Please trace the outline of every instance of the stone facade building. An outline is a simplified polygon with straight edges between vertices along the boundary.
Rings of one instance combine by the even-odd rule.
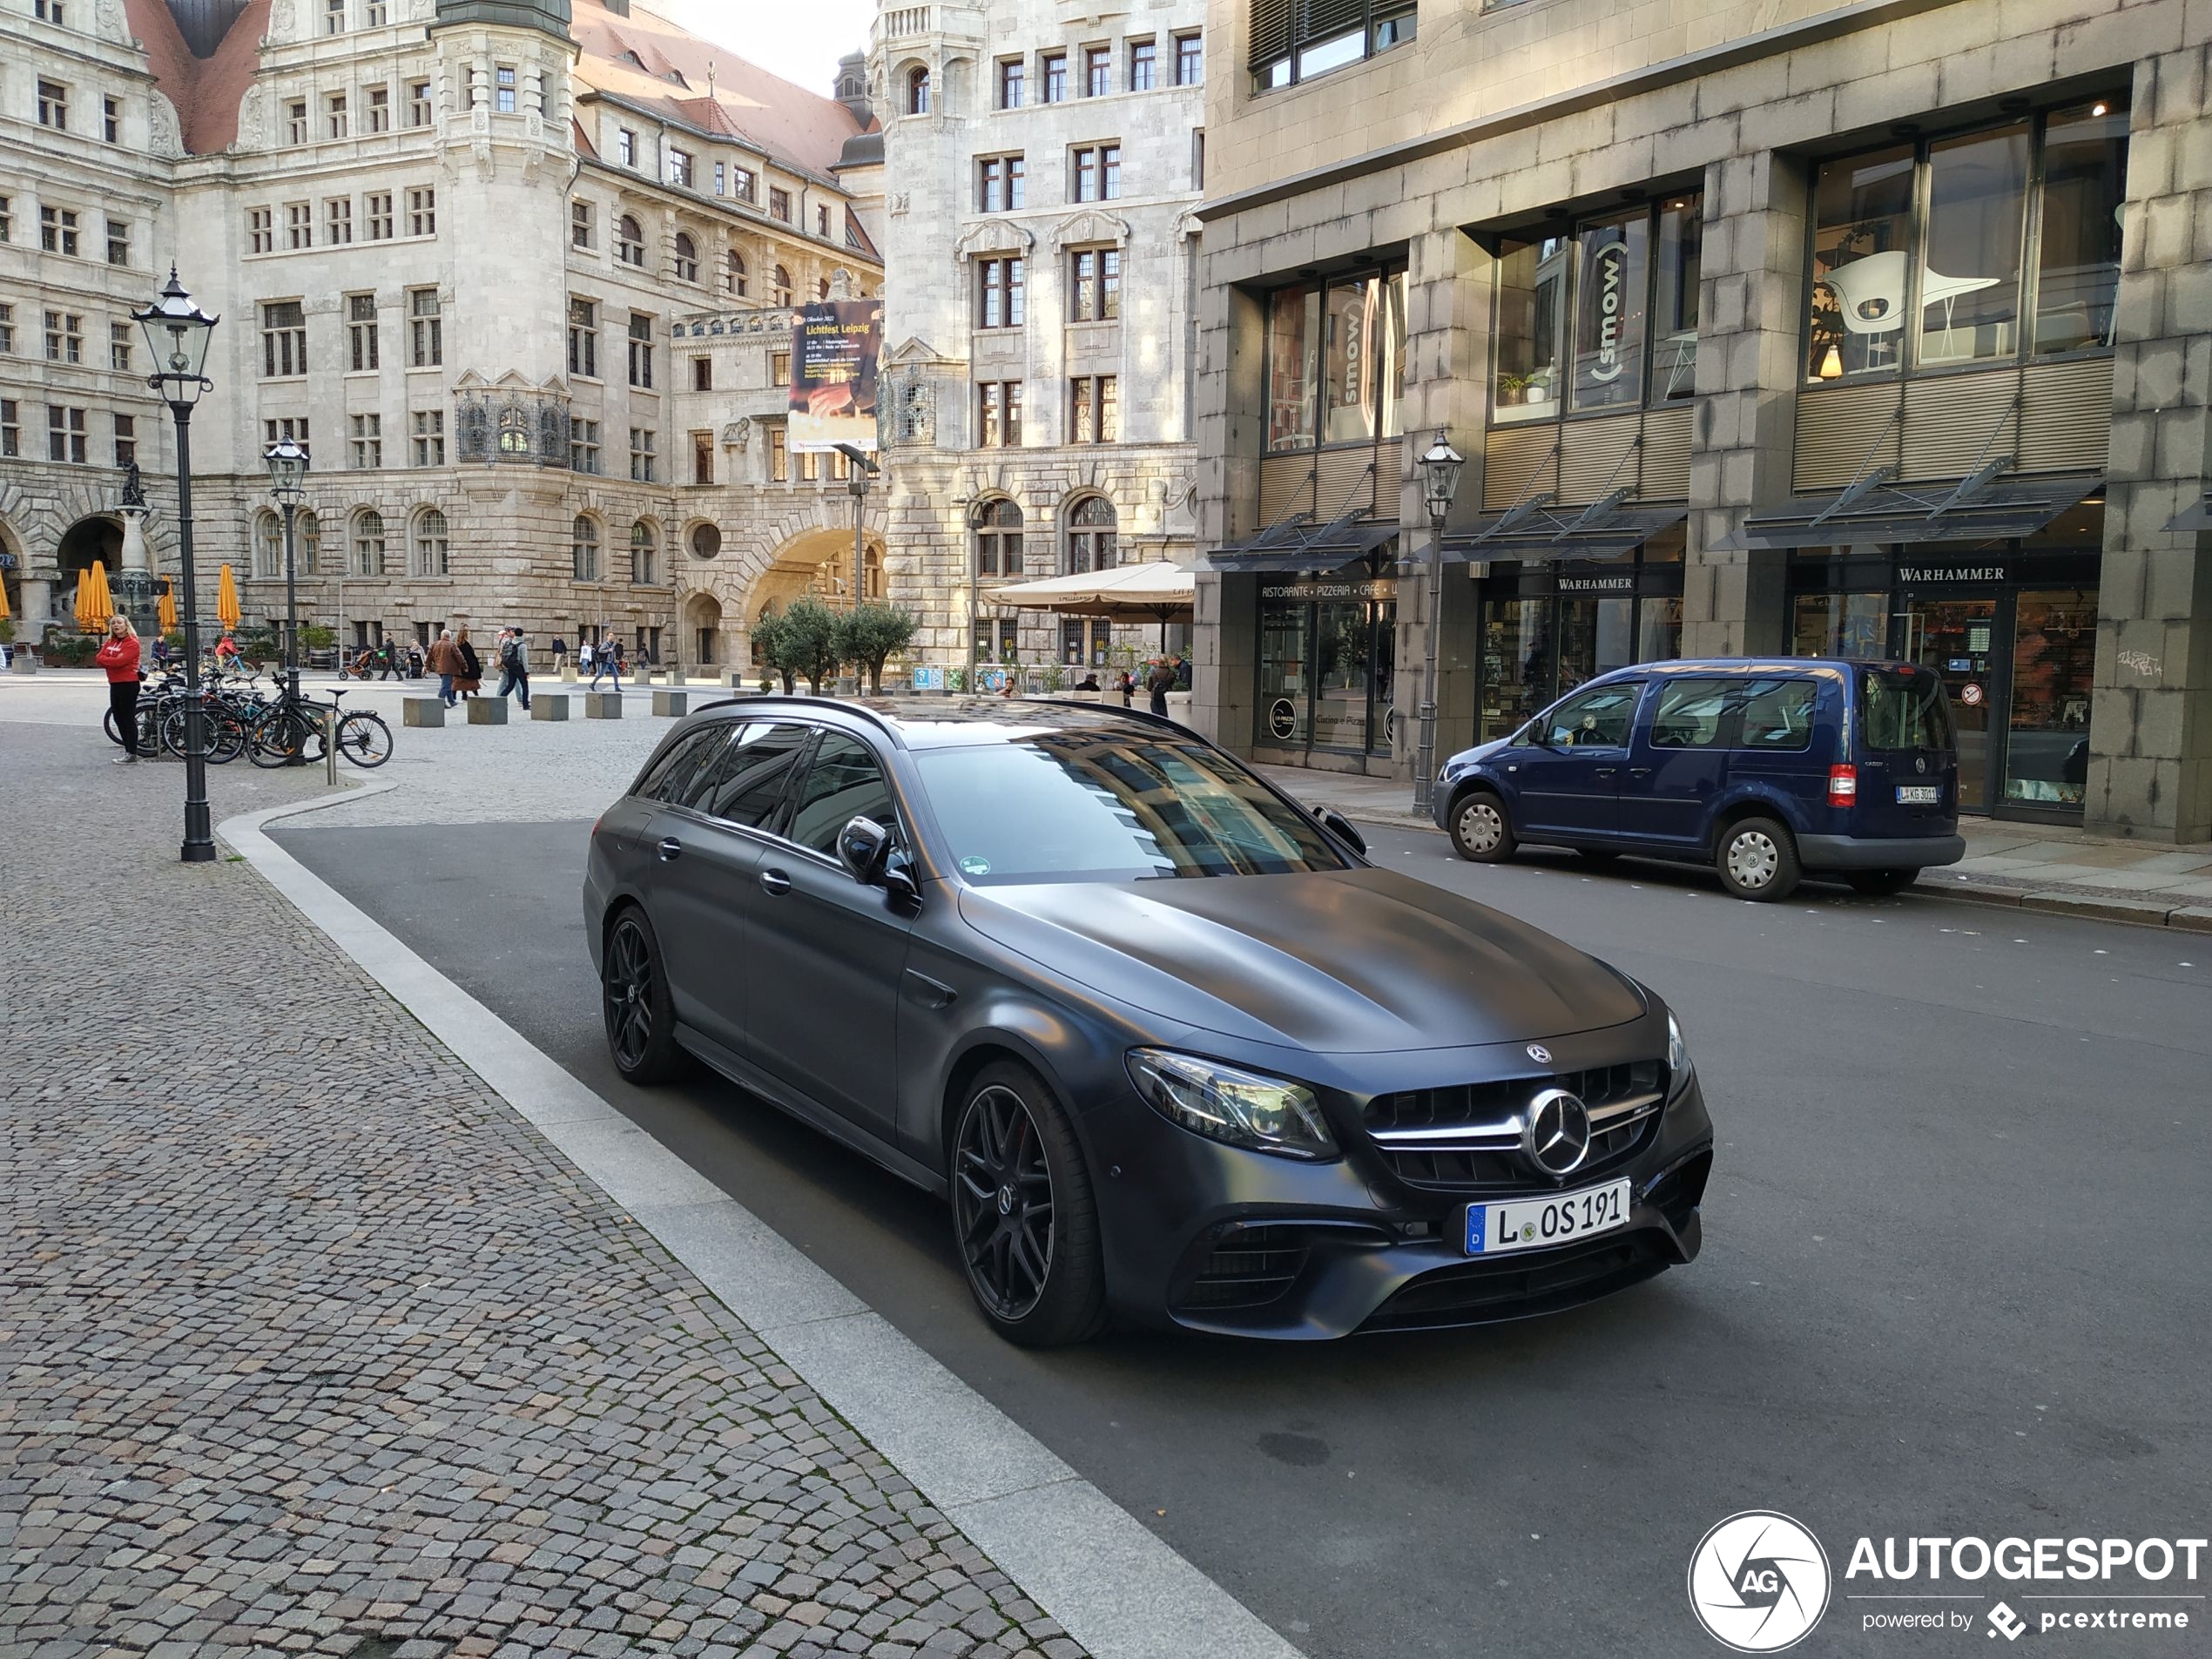
[[[1262,758],[1407,775],[1426,630],[1428,528],[1413,458],[1441,429],[1468,461],[1446,530],[1439,610],[1440,752],[1501,734],[1598,671],[1662,657],[1747,652],[1911,657],[1945,678],[1961,734],[1963,808],[2181,841],[2212,836],[2212,566],[2205,498],[2212,361],[2212,118],[2205,108],[2212,24],[2178,0],[1904,0],[1848,6],[1366,0],[1331,6],[1212,0],[1199,389],[1201,543],[1221,572],[1201,579],[1197,710],[1220,738]]]
[[[145,349],[128,321],[173,265],[202,307],[220,318],[192,430],[196,555],[206,612],[220,563],[234,566],[248,627],[283,615],[283,551],[260,455],[281,434],[305,441],[314,456],[299,549],[302,617],[334,626],[350,644],[520,622],[541,641],[617,633],[638,651],[692,664],[735,660],[757,587],[837,586],[820,560],[851,540],[844,489],[778,462],[791,306],[821,295],[880,293],[876,165],[860,140],[872,119],[853,64],[841,100],[797,89],[623,0],[0,0],[0,551],[19,632],[70,617],[76,581],[96,556],[114,574],[123,556],[122,465],[138,461],[152,508],[143,531],[161,573],[177,570],[171,421],[145,388]]]
[[[995,586],[1140,559],[1188,558],[1195,549],[1192,347],[1197,266],[1196,206],[1204,168],[1203,6],[1198,0],[1150,0],[1071,10],[1051,0],[955,0],[880,10],[867,58],[886,165],[885,259],[896,274],[887,293],[885,341],[890,590],[924,617],[920,658],[949,667],[978,659],[1109,668],[1115,640],[1150,652],[1159,649],[1158,631],[993,606]]]

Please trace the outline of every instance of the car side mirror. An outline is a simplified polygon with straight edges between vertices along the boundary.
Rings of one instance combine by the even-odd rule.
[[[1368,849],[1363,835],[1340,812],[1333,808],[1317,809],[1317,819],[1327,831],[1362,856],[1366,855]]]
[[[837,852],[840,861],[853,878],[864,885],[880,884],[893,841],[888,828],[865,815],[857,815],[849,819],[837,837]]]

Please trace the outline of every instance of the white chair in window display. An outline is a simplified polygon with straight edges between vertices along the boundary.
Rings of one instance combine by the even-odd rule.
[[[1833,293],[1845,331],[1865,340],[1868,368],[1877,367],[1884,353],[1894,356],[1898,343],[1893,337],[1902,330],[1908,267],[1906,253],[1898,250],[1875,253],[1839,266],[1817,279]]]

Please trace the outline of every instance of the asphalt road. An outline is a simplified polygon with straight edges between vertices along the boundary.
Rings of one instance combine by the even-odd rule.
[[[1720,1136],[1701,1261],[1591,1309],[1513,1326],[1287,1348],[1138,1334],[1040,1357],[998,1343],[972,1314],[937,1205],[729,1086],[631,1090],[606,1064],[577,902],[586,823],[286,832],[284,845],[565,1066],[743,1202],[1310,1654],[1346,1659],[1439,1655],[1712,1654],[1683,1601],[1689,1553],[1709,1526],[1747,1507],[1790,1512],[1838,1550],[1861,1534],[2201,1534],[2212,1447],[2212,1325],[2203,1317],[2212,1227],[2205,1172],[2212,1164],[2212,939],[1907,897],[1881,901],[1811,889],[1778,907],[1730,902],[1701,873],[1624,865],[1600,873],[1567,859],[1483,869],[1457,861],[1433,835],[1375,833],[1375,858],[1543,925],[1658,987],[1682,1016]],[[1876,1651],[1925,1638],[1865,1636],[1840,1602],[1802,1652]]]

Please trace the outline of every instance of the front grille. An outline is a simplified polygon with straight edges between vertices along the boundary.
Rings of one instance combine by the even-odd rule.
[[[1542,1251],[1527,1259],[1478,1260],[1434,1270],[1401,1286],[1365,1322],[1362,1330],[1377,1331],[1468,1324],[1553,1311],[1613,1292],[1662,1271],[1669,1261],[1656,1240],[1646,1231],[1588,1241],[1581,1244]]]
[[[1278,1299],[1290,1290],[1308,1258],[1308,1234],[1297,1225],[1244,1226],[1231,1232],[1199,1259],[1197,1273],[1178,1301],[1183,1309],[1214,1311],[1264,1306]]]
[[[1588,1156],[1568,1179],[1578,1183],[1634,1157],[1656,1131],[1669,1081],[1663,1060],[1628,1062],[1551,1076],[1528,1076],[1391,1094],[1372,1098],[1365,1109],[1364,1123],[1391,1172],[1407,1184],[1428,1190],[1458,1192],[1524,1188],[1543,1179],[1519,1155],[1522,1116],[1534,1096],[1546,1088],[1561,1087],[1579,1096],[1593,1116],[1593,1136]]]

